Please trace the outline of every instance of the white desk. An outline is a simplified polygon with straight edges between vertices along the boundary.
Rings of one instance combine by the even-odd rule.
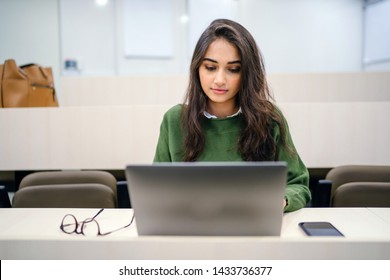
[[[93,216],[99,209],[0,209],[0,259],[138,259],[302,259],[390,259],[390,208],[307,208],[291,213],[285,214],[283,222],[281,237],[138,237],[135,226],[128,228],[104,237],[95,236],[91,237],[65,234],[58,228],[63,216],[68,213],[72,213],[80,220]],[[334,224],[347,237],[306,237],[298,227],[298,223],[304,221],[328,221]],[[97,218],[104,232],[126,225],[134,212],[130,209],[107,209]]]

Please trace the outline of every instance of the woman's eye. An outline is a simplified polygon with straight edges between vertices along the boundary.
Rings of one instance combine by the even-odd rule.
[[[211,66],[206,66],[208,65],[205,66],[206,70],[210,71],[214,71],[216,68],[217,67]]]
[[[239,73],[241,69],[242,68],[237,67],[239,68],[233,68],[229,69],[230,72],[235,73]]]

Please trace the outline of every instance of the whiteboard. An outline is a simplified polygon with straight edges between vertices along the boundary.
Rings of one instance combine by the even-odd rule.
[[[364,35],[364,64],[369,64],[378,63],[390,60],[390,0],[386,0],[371,4],[366,6],[365,14]]]
[[[88,75],[113,75],[115,72],[116,38],[115,23],[113,19],[115,18],[115,3],[111,0],[104,6],[97,6],[94,0],[85,1],[75,0],[59,0],[60,34],[61,38],[59,42],[60,44],[62,71],[62,75],[73,75],[77,74]],[[76,60],[78,71],[70,71],[65,68],[65,60]]]
[[[126,57],[140,57],[163,58],[169,58],[173,56],[174,50],[174,36],[173,32],[174,26],[174,20],[172,0],[123,0],[123,5],[122,9],[123,13],[123,23],[124,53]]]

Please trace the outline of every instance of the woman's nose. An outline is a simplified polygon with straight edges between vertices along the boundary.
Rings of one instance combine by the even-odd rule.
[[[214,81],[216,85],[220,86],[225,84],[226,83],[226,79],[224,71],[220,70],[221,71],[217,71]]]

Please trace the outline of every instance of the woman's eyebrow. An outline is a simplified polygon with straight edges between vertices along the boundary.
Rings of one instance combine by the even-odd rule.
[[[202,60],[204,61],[209,61],[214,63],[218,63],[219,62],[213,59],[209,58],[207,58],[207,57]],[[242,62],[239,60],[234,60],[236,61],[231,61],[226,64],[237,64]]]
[[[227,63],[229,64],[239,64],[242,62],[239,60],[234,60],[236,61],[231,61]]]

